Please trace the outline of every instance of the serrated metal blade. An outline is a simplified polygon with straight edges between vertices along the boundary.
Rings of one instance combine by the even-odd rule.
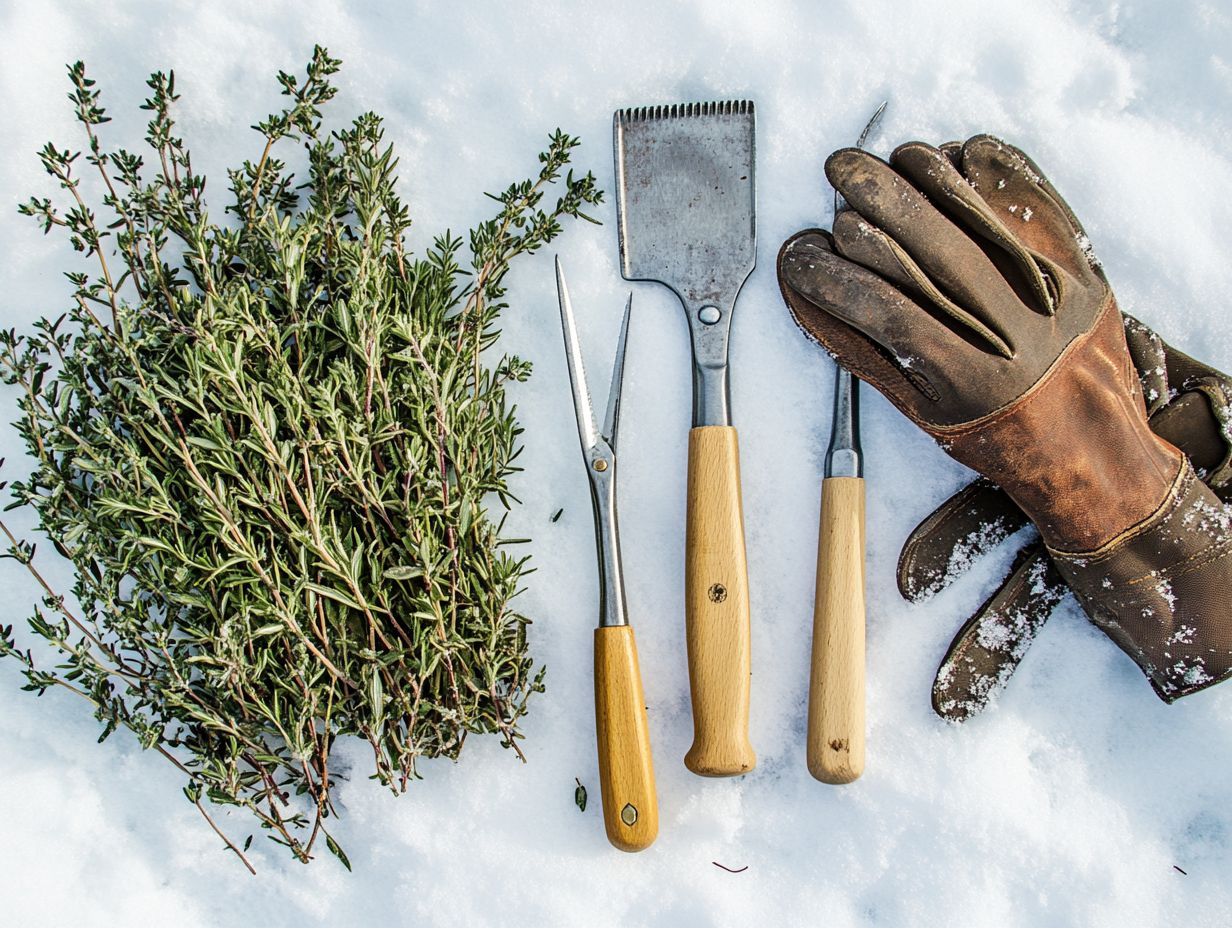
[[[755,265],[755,121],[752,101],[728,101],[633,108],[617,111],[614,121],[617,177],[617,201],[622,275],[629,280],[654,280],[673,288],[687,304],[701,302],[730,303]]]

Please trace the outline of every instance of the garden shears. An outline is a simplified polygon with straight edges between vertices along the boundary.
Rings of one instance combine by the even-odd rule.
[[[579,345],[573,309],[559,257],[556,268],[560,312],[577,425],[591,490],[599,573],[599,622],[594,635],[594,674],[597,745],[604,820],[608,840],[618,849],[637,852],[649,846],[657,836],[658,810],[648,726],[635,639],[627,617],[622,576],[615,493],[617,428],[632,295],[626,305],[616,351],[603,428],[597,426]]]

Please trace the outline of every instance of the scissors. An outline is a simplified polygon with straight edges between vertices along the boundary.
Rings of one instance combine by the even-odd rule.
[[[605,829],[610,842],[621,851],[642,851],[658,836],[658,807],[645,706],[634,633],[628,622],[621,567],[615,491],[617,427],[632,295],[626,305],[616,351],[603,429],[598,429],[585,374],[572,306],[561,263],[556,258],[556,274],[563,333],[578,430],[591,491],[596,539],[600,591],[599,622],[594,634],[594,674],[598,759]]]

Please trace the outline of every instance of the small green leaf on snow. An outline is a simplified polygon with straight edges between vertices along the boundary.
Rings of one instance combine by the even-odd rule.
[[[333,838],[327,834],[326,837],[327,849],[336,856],[349,872],[353,870],[348,858],[341,848]]]

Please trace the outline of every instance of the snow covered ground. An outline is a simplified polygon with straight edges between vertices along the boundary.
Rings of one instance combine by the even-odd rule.
[[[590,654],[596,595],[589,503],[573,426],[549,254],[523,262],[513,276],[504,347],[534,361],[536,376],[516,393],[527,433],[513,534],[534,536],[535,573],[521,607],[534,618],[533,651],[550,673],[527,724],[526,765],[493,742],[469,742],[460,765],[428,763],[409,794],[396,800],[365,778],[362,751],[347,748],[359,776],[342,787],[339,835],[356,869],[349,875],[328,855],[307,869],[255,841],[255,880],[217,846],[166,763],[119,735],[97,747],[95,723],[65,696],[20,694],[14,667],[0,666],[0,921],[7,925],[292,924],[618,925],[1226,925],[1232,911],[1232,684],[1164,706],[1130,662],[1068,602],[1046,628],[996,708],[961,728],[942,724],[929,709],[931,675],[960,619],[989,591],[1009,551],[923,607],[901,602],[892,575],[902,538],[968,475],[880,398],[865,392],[869,551],[868,764],[864,779],[841,789],[814,783],[803,765],[803,739],[819,478],[828,425],[832,366],[794,327],[778,296],[772,265],[779,242],[797,228],[830,220],[823,155],[852,139],[882,97],[892,102],[870,146],[880,153],[911,137],[937,142],[990,130],[1019,144],[1042,165],[1084,221],[1124,306],[1191,353],[1232,371],[1227,223],[1232,181],[1232,11],[1210,0],[895,3],[882,0],[638,3],[128,2],[6,1],[0,5],[0,255],[4,325],[22,326],[65,305],[67,251],[16,214],[15,203],[48,187],[33,154],[46,139],[75,144],[62,65],[84,57],[112,113],[110,137],[134,145],[145,119],[136,108],[149,70],[175,67],[184,99],[180,118],[197,163],[221,194],[222,168],[276,103],[275,69],[299,71],[316,41],[345,61],[335,119],[370,108],[387,116],[421,244],[436,230],[468,228],[493,205],[479,195],[529,172],[547,132],[558,125],[584,138],[578,161],[611,189],[610,113],[622,105],[750,96],[758,108],[759,266],[741,297],[733,334],[733,406],[741,437],[753,620],[753,739],[760,765],[741,780],[703,781],[680,763],[691,737],[682,619],[684,464],[690,404],[687,329],[665,290],[636,284],[621,439],[621,518],[631,616],[639,638],[663,816],[657,844],[635,857],[612,851],[603,837],[593,736]],[[610,197],[599,227],[576,225],[560,240],[595,381],[604,384],[624,298]],[[20,623],[36,591],[12,563],[0,569],[3,621]],[[591,788],[584,815],[573,804],[574,776]],[[19,445],[6,427],[0,449],[19,468]],[[12,419],[13,392],[4,391],[3,420]]]

